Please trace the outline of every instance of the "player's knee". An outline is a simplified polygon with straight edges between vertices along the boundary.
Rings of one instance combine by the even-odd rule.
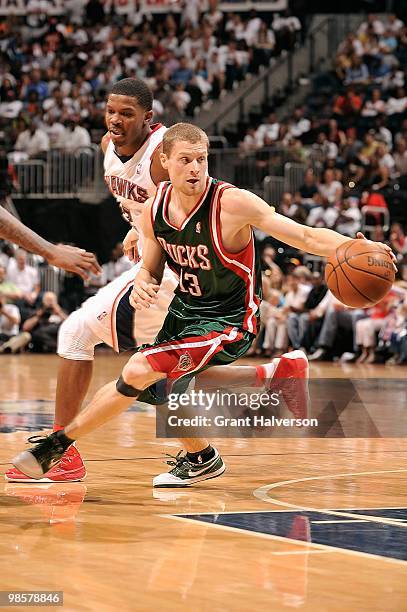
[[[151,372],[151,367],[145,357],[142,354],[138,353],[133,355],[123,369],[122,373],[122,377],[126,384],[130,385],[139,389],[143,389],[150,384],[148,379]]]

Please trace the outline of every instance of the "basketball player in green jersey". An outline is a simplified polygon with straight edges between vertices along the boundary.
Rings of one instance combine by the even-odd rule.
[[[130,406],[135,398],[155,404],[164,402],[163,389],[179,392],[185,389],[190,379],[209,366],[229,364],[246,353],[255,337],[260,299],[259,290],[259,264],[255,249],[252,227],[256,227],[279,240],[309,253],[327,257],[339,246],[349,239],[331,230],[303,226],[279,214],[258,196],[209,177],[207,172],[208,140],[203,130],[188,124],[177,124],[167,131],[163,138],[162,166],[168,170],[171,182],[161,183],[154,198],[149,201],[142,215],[142,230],[145,237],[142,266],[136,277],[130,300],[136,310],[149,307],[155,301],[166,261],[179,275],[179,284],[160,332],[152,345],[143,347],[130,358],[118,380],[110,382],[99,390],[84,411],[62,430],[39,440],[33,448],[18,455],[13,461],[16,467],[32,478],[39,478],[61,459],[63,454],[75,440],[92,431]],[[219,476],[225,470],[221,459],[216,452],[212,459],[195,466],[184,457],[179,457],[165,486],[186,486],[193,483],[205,469],[207,478]],[[287,362],[292,361],[300,378],[307,363],[301,350],[288,354]]]

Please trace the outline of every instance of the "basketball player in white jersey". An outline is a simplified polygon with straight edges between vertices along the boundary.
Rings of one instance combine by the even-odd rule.
[[[60,430],[78,414],[89,387],[92,375],[95,346],[102,343],[109,345],[117,352],[134,349],[138,345],[152,342],[161,327],[178,281],[172,272],[166,268],[156,303],[146,310],[135,313],[129,301],[135,276],[141,264],[136,264],[133,268],[124,273],[84,303],[80,309],[69,316],[60,329],[57,353],[61,357],[57,382],[54,430]],[[157,184],[168,178],[167,171],[162,168],[160,158],[161,144],[166,128],[159,124],[151,125],[153,96],[147,85],[139,79],[128,78],[117,82],[112,88],[107,100],[105,118],[107,130],[101,145],[105,155],[104,165],[106,182],[111,192],[118,201],[124,217],[133,226],[124,241],[125,253],[137,263],[142,247],[142,238],[138,229],[138,220],[146,200],[155,194]],[[210,376],[210,385],[214,386],[218,380],[225,384],[245,384],[244,370],[247,374],[247,384],[251,384],[254,372],[260,386],[270,376],[267,365],[252,367],[233,366],[212,368],[210,375],[203,373],[199,375],[199,384],[208,389],[206,379]],[[85,478],[86,470],[78,450],[73,445],[57,466],[49,471],[41,480],[47,482],[76,481]],[[188,461],[199,463],[210,461],[215,455],[216,450],[212,448],[207,440],[201,438],[181,441],[187,451]],[[6,472],[5,479],[11,482],[26,482],[33,481],[13,467]],[[173,477],[162,474],[154,478],[154,486],[174,486]],[[204,476],[195,480],[205,480]]]
[[[159,156],[162,138],[166,128],[160,124],[151,125],[153,96],[147,85],[139,79],[123,79],[112,87],[107,100],[105,114],[107,132],[102,140],[101,146],[105,155],[104,166],[106,184],[119,203],[123,216],[132,226],[124,242],[125,251],[136,265],[109,284],[86,302],[65,321],[60,330],[57,350],[60,360],[57,383],[54,430],[58,430],[73,419],[79,411],[88,390],[92,375],[95,346],[102,343],[109,345],[116,351],[132,349],[137,345],[151,340],[160,328],[177,283],[172,272],[167,270],[163,290],[160,294],[157,306],[147,312],[147,316],[137,317],[136,328],[134,324],[134,312],[128,299],[137,269],[142,245],[136,223],[145,201],[155,193],[157,183],[168,178],[168,173],[162,167]],[[47,475],[46,481],[70,481],[83,479],[86,475],[85,467],[78,451],[74,447],[64,461]],[[5,476],[8,481],[28,481],[18,470],[10,469]]]

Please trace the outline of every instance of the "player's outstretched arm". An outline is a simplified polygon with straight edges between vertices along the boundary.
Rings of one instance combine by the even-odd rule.
[[[51,264],[79,275],[86,280],[88,271],[96,274],[100,273],[101,269],[94,255],[78,248],[66,245],[54,245],[37,234],[23,224],[0,206],[0,237],[17,244],[28,251],[41,255],[45,259]]]
[[[324,257],[328,257],[343,243],[349,241],[349,237],[344,236],[333,230],[322,228],[314,228],[299,224],[289,218],[279,214],[263,200],[250,192],[243,190],[239,190],[240,194],[239,200],[239,194],[231,193],[238,190],[230,190],[232,197],[236,198],[236,204],[240,201],[240,208],[248,218],[249,224],[260,229],[278,240],[308,253]],[[392,254],[393,261],[395,258],[389,246],[382,244],[382,246]],[[358,234],[357,238],[364,238],[363,234]],[[244,201],[244,206],[242,206],[242,198]]]
[[[153,198],[148,200],[140,218],[140,226],[143,237],[143,249],[141,267],[135,278],[133,289],[130,298],[130,302],[133,307],[138,310],[150,307],[156,300],[163,274],[165,262],[165,254],[160,244],[156,239],[153,229],[151,219],[151,207],[153,202]]]

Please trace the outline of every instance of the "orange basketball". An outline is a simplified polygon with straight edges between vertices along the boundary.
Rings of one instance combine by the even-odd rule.
[[[325,270],[325,279],[329,289],[339,301],[348,306],[356,308],[370,307],[378,302],[389,292],[395,279],[395,272],[390,254],[382,247],[376,243],[360,239],[354,239],[346,242],[336,249],[335,253],[329,257]]]

